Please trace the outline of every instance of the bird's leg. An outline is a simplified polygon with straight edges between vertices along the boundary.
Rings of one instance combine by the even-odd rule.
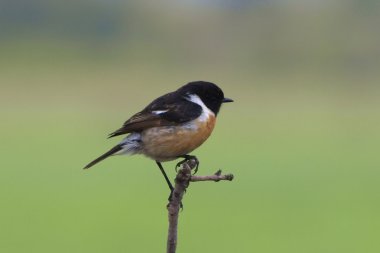
[[[166,174],[162,165],[160,162],[156,161],[157,164],[160,169],[160,170],[162,173],[168,185],[170,190],[170,194],[168,198],[169,201],[171,201],[174,189],[174,188],[171,183],[167,175]],[[182,207],[182,202],[181,205]]]
[[[157,164],[165,179],[168,185],[171,192],[173,192],[174,188],[171,183],[168,177],[165,172],[163,167],[160,162],[156,161]]]
[[[196,156],[188,155],[184,155],[182,156],[178,156],[183,158],[185,159],[181,161],[176,164],[175,170],[177,171],[177,168],[181,166],[184,163],[192,159],[195,160],[196,166],[194,172],[194,174],[196,174],[198,170],[199,165],[200,163]]]
[[[157,164],[160,169],[160,170],[162,173],[168,185],[170,190],[170,194],[168,198],[168,201],[171,201],[172,199],[174,188],[171,183],[167,175],[166,174],[162,165],[160,162],[156,161]],[[180,208],[183,209],[183,205],[181,201],[180,204]]]

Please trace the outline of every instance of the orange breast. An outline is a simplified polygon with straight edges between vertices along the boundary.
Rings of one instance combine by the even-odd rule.
[[[197,120],[178,126],[156,127],[145,130],[142,133],[143,154],[155,160],[162,161],[174,160],[179,156],[184,155],[189,153],[201,145],[210,135],[215,125],[216,119],[214,115],[210,115],[207,121],[201,121]]]

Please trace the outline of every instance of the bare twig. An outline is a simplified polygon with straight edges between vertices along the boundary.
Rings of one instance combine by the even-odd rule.
[[[193,175],[190,180],[191,182],[204,181],[213,181],[217,182],[221,180],[225,180],[232,181],[234,176],[231,174],[221,175],[222,170],[218,170],[214,175],[204,176],[197,176]]]
[[[184,194],[190,182],[207,181],[213,181],[217,182],[221,180],[233,181],[233,174],[221,175],[221,170],[218,170],[214,175],[206,176],[196,176],[191,174],[192,170],[197,166],[195,160],[190,160],[182,164],[182,168],[179,170],[175,179],[175,186],[172,195],[171,199],[167,206],[168,212],[169,224],[167,244],[167,253],[175,253],[177,244],[178,215],[182,204],[181,202]]]

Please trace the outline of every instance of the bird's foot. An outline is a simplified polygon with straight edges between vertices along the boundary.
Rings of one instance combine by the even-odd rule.
[[[178,168],[184,163],[190,160],[193,160],[194,161],[196,165],[194,171],[193,175],[194,174],[196,174],[198,170],[200,162],[199,161],[196,156],[188,155],[183,155],[185,156],[180,156],[184,158],[185,159],[181,161],[176,164],[175,171],[178,172]]]

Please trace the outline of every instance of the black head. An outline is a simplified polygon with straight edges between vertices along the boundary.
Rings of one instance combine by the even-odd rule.
[[[210,82],[200,81],[195,81],[187,84],[178,89],[177,92],[182,94],[186,96],[193,95],[197,95],[207,107],[217,115],[220,109],[222,103],[233,102],[233,99],[225,98],[223,91],[216,85]]]

